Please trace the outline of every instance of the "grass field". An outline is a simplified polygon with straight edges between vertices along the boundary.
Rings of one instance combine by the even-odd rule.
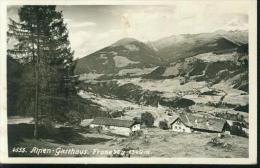
[[[121,137],[114,135],[102,135],[104,134],[97,135],[100,141],[96,141],[96,143],[91,142],[91,144],[87,141],[75,143],[59,143],[56,141],[49,139],[41,139],[37,140],[31,139],[24,139],[9,147],[9,156],[24,156],[22,157],[30,156],[48,156],[67,157],[71,156],[76,157],[118,157],[118,155],[113,155],[110,151],[127,151],[132,150],[131,157],[184,157],[213,158],[248,158],[248,138],[233,136],[226,136],[221,140],[231,145],[230,148],[227,148],[219,146],[212,146],[207,143],[213,138],[217,136],[217,134],[211,133],[178,133],[168,130],[162,130],[158,128],[149,128],[144,130],[144,134],[138,137]],[[21,147],[26,149],[26,153],[13,152],[13,149]],[[74,150],[85,151],[85,152],[73,154],[65,151]],[[93,137],[95,134],[90,135],[90,133],[81,134],[86,138]],[[51,149],[46,153],[40,153],[45,149]]]

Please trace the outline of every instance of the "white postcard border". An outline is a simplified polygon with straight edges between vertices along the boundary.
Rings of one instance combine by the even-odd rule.
[[[257,87],[256,83],[257,77],[257,43],[256,36],[257,32],[256,19],[257,15],[256,13],[257,9],[256,0],[221,0],[232,7],[232,3],[249,3],[250,7],[248,15],[249,15],[249,66],[249,110],[250,108],[249,117],[249,158],[159,158],[155,157],[147,158],[103,158],[99,157],[95,158],[91,158],[81,157],[83,158],[66,157],[62,158],[58,157],[35,157],[31,158],[25,157],[8,157],[8,151],[7,144],[8,146],[7,133],[7,107],[6,64],[6,52],[7,46],[6,41],[7,23],[6,25],[7,13],[7,5],[47,5],[45,4],[53,5],[168,5],[176,3],[213,3],[216,1],[202,0],[195,0],[197,1],[187,0],[182,1],[178,0],[174,1],[167,0],[163,1],[155,0],[133,0],[131,1],[127,0],[123,1],[117,0],[101,0],[97,1],[93,0],[50,0],[22,0],[24,1],[16,0],[5,0],[0,2],[1,30],[0,39],[0,67],[1,71],[0,76],[1,81],[0,84],[0,94],[1,96],[0,101],[1,105],[0,107],[1,111],[0,116],[0,163],[25,163],[44,164],[48,163],[65,164],[69,163],[74,164],[123,164],[127,163],[136,164],[255,164],[257,160]]]

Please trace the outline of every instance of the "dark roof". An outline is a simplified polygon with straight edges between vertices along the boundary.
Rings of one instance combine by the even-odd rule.
[[[179,115],[173,115],[174,116],[170,116],[168,119],[168,123],[173,124],[179,117]]]
[[[179,117],[179,118],[183,123],[185,125],[188,127],[195,129],[205,130],[210,131],[218,132],[222,132],[223,129],[226,122],[224,119],[222,119],[214,117],[202,116],[189,114],[181,114]],[[176,120],[172,123],[173,124]]]
[[[135,124],[135,121],[129,120],[123,120],[119,119],[107,118],[98,117],[94,119],[91,123],[91,124],[102,125],[110,126],[125,127],[129,128],[130,127]]]

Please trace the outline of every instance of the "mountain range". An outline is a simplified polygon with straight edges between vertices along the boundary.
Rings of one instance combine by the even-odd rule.
[[[108,46],[82,58],[76,60],[75,74],[79,75],[84,73],[109,74],[117,74],[127,69],[132,69],[140,71],[149,68],[160,66],[168,66],[174,62],[205,53],[212,53],[216,54],[231,53],[237,50],[241,46],[248,43],[248,31],[244,30],[227,31],[223,30],[219,30],[211,33],[188,34],[175,35],[150,42],[142,42],[132,38],[124,38]]]

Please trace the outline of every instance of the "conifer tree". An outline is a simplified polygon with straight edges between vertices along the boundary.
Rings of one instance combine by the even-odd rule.
[[[23,6],[18,10],[19,21],[10,20],[8,35],[8,37],[16,39],[17,43],[13,48],[8,50],[8,55],[9,55],[16,59],[26,67],[34,67],[26,73],[29,73],[27,80],[34,84],[27,90],[35,95],[27,94],[34,98],[34,106],[33,110],[35,123],[34,135],[37,139],[38,133],[38,128],[39,115],[44,115],[51,116],[53,120],[56,116],[63,115],[69,110],[68,103],[69,97],[71,94],[75,94],[75,89],[72,78],[74,69],[73,58],[73,51],[71,50],[68,38],[68,31],[64,22],[62,12],[56,10],[56,6]]]

